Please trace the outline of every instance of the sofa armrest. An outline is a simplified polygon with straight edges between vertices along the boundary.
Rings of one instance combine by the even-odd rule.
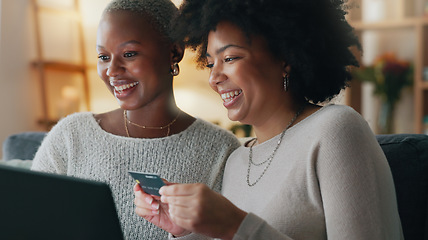
[[[3,143],[3,160],[10,160],[14,159],[29,160],[33,159],[41,143],[46,135],[46,132],[24,132],[22,133],[15,134],[8,137],[6,139]]]
[[[4,161],[6,160],[0,160],[0,165],[4,165],[9,166],[26,169],[31,169],[32,164],[32,160],[27,160],[14,159],[10,160]]]
[[[387,158],[393,177],[396,191],[398,207],[404,235],[405,239],[427,239],[428,235],[428,181],[428,135],[420,134],[392,134],[388,135],[376,135],[377,139]]]

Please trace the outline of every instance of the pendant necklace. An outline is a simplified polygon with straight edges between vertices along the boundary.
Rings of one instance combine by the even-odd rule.
[[[252,159],[253,158],[253,154],[252,149],[254,145],[257,141],[257,137],[255,139],[249,148],[249,159],[247,175],[247,185],[251,187],[257,184],[262,177],[263,177],[267,170],[270,166],[275,155],[282,141],[285,134],[285,133],[288,129],[295,121],[298,117],[303,111],[305,107],[305,105],[303,105],[296,113],[294,117],[291,120],[283,131],[282,131],[276,146],[273,151],[271,155],[264,161],[260,163],[254,163]],[[265,164],[266,162],[267,164],[260,176],[252,183],[250,183],[250,177],[251,167],[252,165],[259,166]]]
[[[130,137],[129,130],[127,125],[130,124],[140,128],[146,129],[150,129],[161,130],[167,128],[167,135],[165,136],[169,136],[170,132],[170,126],[175,123],[179,116],[181,112],[182,111],[179,111],[176,117],[171,122],[164,126],[159,127],[155,127],[147,126],[140,125],[131,121],[127,118],[127,110],[124,110],[123,114],[124,118],[124,123],[127,136]]]

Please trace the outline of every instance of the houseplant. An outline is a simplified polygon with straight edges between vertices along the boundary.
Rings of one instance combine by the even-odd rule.
[[[399,101],[403,88],[412,85],[413,79],[413,65],[408,61],[398,59],[394,53],[385,53],[376,58],[373,65],[360,68],[353,71],[353,77],[363,82],[371,82],[374,86],[373,94],[378,97],[381,103],[381,107],[378,118],[378,124],[379,132],[384,134],[393,133],[394,121],[394,112],[396,104]]]

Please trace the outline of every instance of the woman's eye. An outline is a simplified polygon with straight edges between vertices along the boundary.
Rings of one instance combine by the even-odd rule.
[[[227,62],[225,63],[230,62],[234,60],[239,59],[239,57],[228,57],[224,59],[224,62]]]
[[[206,66],[206,67],[211,69],[212,67],[213,69],[214,64],[212,63],[208,63]]]
[[[138,54],[135,52],[126,52],[126,54],[125,52],[123,56],[126,58],[132,57]]]
[[[107,56],[103,55],[99,55],[98,58],[102,61],[106,61],[110,58]]]

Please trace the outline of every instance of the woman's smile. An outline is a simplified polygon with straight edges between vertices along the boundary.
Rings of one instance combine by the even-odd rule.
[[[116,98],[121,99],[126,97],[130,95],[139,83],[140,82],[133,82],[115,81],[110,81],[110,85],[112,86],[114,90],[114,94]]]
[[[242,92],[242,90],[233,90],[235,91],[230,91],[222,93],[220,95],[224,103],[225,108],[226,107],[234,103],[237,98],[239,98]]]

